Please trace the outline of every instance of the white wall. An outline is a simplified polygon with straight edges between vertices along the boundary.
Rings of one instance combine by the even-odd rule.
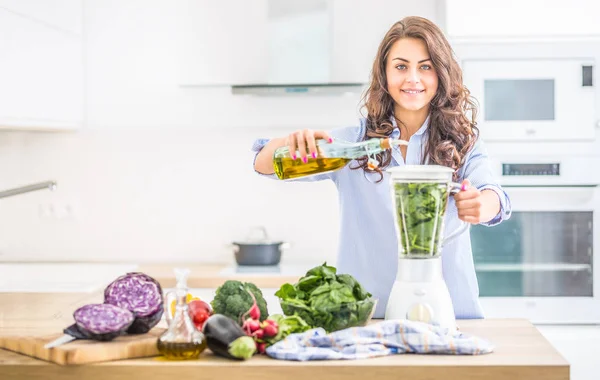
[[[331,128],[357,124],[359,97],[321,97],[271,98],[232,96],[226,87],[181,87],[176,39],[178,26],[177,9],[169,0],[84,0],[83,30],[86,62],[85,127],[76,133],[0,132],[0,190],[52,178],[59,182],[56,192],[41,191],[0,200],[0,260],[172,261],[232,262],[232,252],[225,244],[244,238],[251,226],[265,224],[273,239],[292,242],[292,248],[284,257],[283,262],[335,260],[338,230],[337,194],[332,183],[279,183],[253,174],[250,148],[255,137],[284,135],[298,128]],[[491,153],[506,153],[504,146],[490,146]],[[513,149],[522,149],[524,144],[511,144]]]
[[[244,239],[251,225],[265,225],[273,238],[291,242],[293,247],[283,261],[335,260],[338,227],[336,190],[331,183],[307,184],[283,184],[253,174],[250,149],[256,137],[284,135],[299,127],[327,128],[356,124],[358,115],[359,97],[260,98],[232,96],[227,88],[183,88],[178,86],[176,37],[177,17],[170,1],[127,1],[86,0],[84,4],[84,22],[86,73],[86,127],[77,133],[0,132],[0,188],[7,188],[47,179],[57,179],[59,188],[54,192],[36,192],[0,200],[0,260],[178,261],[182,260],[231,262],[233,253],[225,245],[236,239]]]

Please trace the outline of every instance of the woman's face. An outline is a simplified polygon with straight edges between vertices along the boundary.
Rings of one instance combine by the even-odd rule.
[[[438,87],[438,77],[432,62],[426,45],[423,40],[414,38],[401,38],[392,45],[386,63],[387,88],[396,104],[395,109],[402,111],[417,111],[425,109],[428,113],[430,102],[435,95]]]

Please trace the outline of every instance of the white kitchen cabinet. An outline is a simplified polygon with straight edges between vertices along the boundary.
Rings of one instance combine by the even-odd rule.
[[[83,74],[82,39],[80,35],[36,21],[19,13],[0,7],[0,128],[7,129],[58,130],[75,130],[81,125],[83,117]]]
[[[453,39],[468,38],[480,39],[511,38],[545,38],[595,36],[600,36],[600,24],[597,20],[600,12],[600,3],[595,0],[572,0],[568,1],[556,0],[506,0],[499,2],[495,2],[476,0],[446,0],[446,18],[445,22],[448,36]]]
[[[407,16],[419,16],[427,18],[436,23],[441,18],[437,0],[427,0],[416,2],[389,0],[372,0],[368,1],[344,0],[331,0],[331,19],[332,47],[331,68],[331,82],[348,83],[364,83],[368,81],[378,47],[388,29],[396,22]]]
[[[600,325],[537,325],[536,327],[540,332],[559,352],[571,365],[570,376],[570,380],[594,380],[598,379],[598,362],[600,359],[600,354],[597,349],[597,343],[600,339]]]
[[[52,28],[60,29],[71,33],[82,34],[82,18],[83,0],[0,0],[0,8],[22,16],[46,25]]]
[[[263,83],[267,74],[267,0],[256,0],[250,1],[240,0],[202,1],[186,0],[177,2],[180,31],[178,40],[180,55],[179,59],[180,65],[179,79],[182,85],[221,85]]]

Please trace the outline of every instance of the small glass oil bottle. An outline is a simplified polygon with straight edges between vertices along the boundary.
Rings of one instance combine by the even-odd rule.
[[[175,273],[177,278],[177,286],[175,291],[168,292],[166,295],[165,304],[166,309],[165,314],[168,325],[168,329],[157,339],[157,347],[159,352],[167,359],[175,360],[196,359],[206,349],[207,345],[205,337],[202,332],[197,330],[190,316],[186,298],[188,291],[186,280],[190,270],[184,269],[175,269]],[[175,314],[171,316],[170,306],[172,297],[175,297],[176,301]]]

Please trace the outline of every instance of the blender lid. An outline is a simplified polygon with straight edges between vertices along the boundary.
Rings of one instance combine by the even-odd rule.
[[[451,181],[454,170],[445,166],[435,165],[405,165],[390,168],[386,170],[391,176],[392,180],[396,179],[405,180],[432,180]]]

